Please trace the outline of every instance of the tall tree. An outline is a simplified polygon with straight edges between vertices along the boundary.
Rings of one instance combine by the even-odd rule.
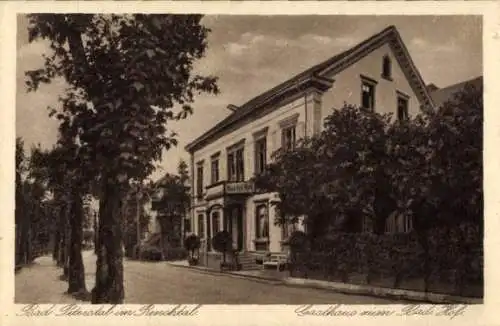
[[[463,291],[461,279],[466,276],[471,257],[478,254],[472,250],[478,245],[477,238],[482,239],[483,231],[482,144],[483,112],[482,86],[478,87],[468,83],[462,90],[458,92],[435,113],[426,117],[418,117],[398,126],[393,126],[389,132],[391,143],[389,154],[392,158],[389,168],[393,198],[400,198],[398,207],[401,212],[409,214],[413,217],[415,229],[425,253],[426,286],[428,286],[431,242],[436,238],[429,234],[436,227],[446,230],[450,247],[459,246],[460,256],[455,259],[463,264],[456,269],[459,273],[457,291]],[[458,236],[456,240],[451,235],[453,230]],[[469,235],[478,233],[475,240]]]
[[[147,191],[142,187],[136,186],[130,188],[124,201],[124,218],[123,222],[124,228],[124,237],[125,257],[132,257],[134,253],[133,248],[140,243],[139,242],[150,221],[150,217],[145,210],[145,205],[149,202],[149,198],[147,195]]]
[[[361,223],[360,216],[367,216],[369,221],[377,222],[378,218],[374,209],[378,166],[384,166],[386,130],[392,116],[384,115],[347,105],[333,113],[325,119],[323,132],[313,137],[299,141],[293,151],[279,150],[273,154],[274,159],[265,172],[256,178],[256,186],[265,190],[278,192],[281,200],[277,203],[278,215],[278,224],[297,223],[300,216],[306,216],[308,235],[313,241],[330,230],[339,230],[351,232],[361,232]]]
[[[60,128],[58,144],[50,151],[38,151],[32,158],[33,171],[38,171],[47,181],[47,186],[54,194],[60,204],[58,222],[60,226],[57,232],[61,241],[58,250],[62,250],[61,255],[61,262],[64,268],[64,278],[68,278],[68,293],[87,293],[84,278],[84,267],[81,252],[83,220],[83,198],[90,190],[89,184],[93,181],[83,177],[90,174],[91,169],[83,165],[86,161],[81,159],[79,147],[70,136],[68,129]]]
[[[70,86],[62,100],[63,104],[54,114],[74,134],[79,136],[84,157],[97,167],[100,184],[98,252],[96,276],[96,285],[93,291],[92,303],[122,303],[124,298],[122,252],[122,236],[120,215],[124,194],[130,180],[144,180],[155,168],[154,162],[160,159],[162,150],[176,144],[176,134],[167,130],[166,125],[168,120],[185,118],[191,111],[196,92],[217,93],[216,78],[193,74],[193,63],[204,56],[207,46],[206,38],[209,30],[202,25],[200,15],[69,15],[37,14],[29,16],[30,22],[29,28],[30,40],[44,38],[49,40],[53,51],[41,69],[28,72],[28,86],[35,91],[40,83],[50,82],[57,77],[64,77]]]
[[[318,135],[301,143],[292,151],[278,151],[274,160],[264,173],[256,178],[256,187],[269,191],[278,191],[281,201],[277,206],[281,214],[278,223],[295,222],[297,216],[306,215],[309,235],[312,241],[330,230],[361,232],[361,218],[366,217],[373,222],[373,230],[377,233],[383,232],[387,217],[392,213],[409,218],[413,223],[413,230],[424,251],[423,267],[425,275],[426,290],[429,284],[431,257],[431,247],[443,247],[442,236],[435,236],[436,232],[444,232],[449,242],[444,250],[450,255],[455,255],[458,292],[463,291],[464,280],[471,260],[482,253],[483,220],[482,157],[482,135],[483,113],[482,88],[468,85],[436,112],[422,114],[403,120],[391,120],[391,115],[383,115],[349,106],[333,112],[325,121],[325,129]],[[435,255],[444,270],[446,262],[443,256]]]
[[[16,266],[25,263],[24,258],[24,254],[26,249],[24,245],[27,234],[27,225],[28,221],[25,220],[25,202],[23,185],[24,181],[24,176],[26,169],[26,160],[24,148],[24,141],[20,138],[16,138],[15,159],[16,170],[15,173],[15,201],[16,199],[15,208],[16,241],[15,249],[16,255],[15,260]]]
[[[162,246],[176,246],[181,245],[183,236],[181,233],[182,226],[182,221],[189,207],[190,203],[189,187],[187,186],[188,176],[183,171],[184,165],[182,161],[179,166],[180,175],[166,173],[158,182],[157,189],[161,191],[161,197],[154,202],[153,209],[157,211],[157,218],[160,225]]]

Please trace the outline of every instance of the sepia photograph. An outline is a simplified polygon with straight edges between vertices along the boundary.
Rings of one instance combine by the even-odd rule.
[[[315,315],[314,305],[482,304],[484,295],[483,104],[483,17],[478,15],[275,15],[92,13],[21,13],[17,14],[15,137],[15,231],[14,302],[18,304],[277,304],[301,305],[298,314]]]

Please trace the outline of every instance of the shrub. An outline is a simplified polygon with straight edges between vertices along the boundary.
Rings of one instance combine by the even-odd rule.
[[[308,245],[308,241],[307,237],[305,233],[301,231],[294,231],[290,236],[290,237],[287,242],[292,252],[301,252],[307,249]]]
[[[182,260],[187,258],[188,256],[188,252],[183,248],[171,248],[167,249],[165,254],[164,257],[165,260]]]
[[[344,282],[349,281],[349,275],[355,273],[367,276],[368,283],[374,275],[390,277],[394,277],[395,283],[399,283],[403,276],[421,272],[421,249],[417,241],[412,235],[404,234],[400,235],[396,234],[378,235],[367,233],[335,233],[319,239],[315,239],[315,246],[310,250],[295,251],[295,267],[303,266],[310,271],[323,271],[326,276],[332,276],[339,275]],[[297,237],[297,245],[302,242],[302,235]]]
[[[200,249],[201,243],[201,242],[199,237],[195,234],[189,234],[184,240],[184,246],[185,248],[189,253],[188,261],[190,265],[197,265],[199,260],[199,257],[195,257],[195,251]]]
[[[200,248],[201,244],[200,238],[198,236],[194,234],[190,234],[190,235],[186,237],[184,241],[184,245],[185,249],[189,251],[191,253],[191,257],[195,256],[194,255],[194,251]]]
[[[308,277],[308,273],[313,272],[315,277],[330,279],[331,277],[338,276],[346,283],[352,275],[364,275],[368,284],[374,277],[388,278],[392,279],[394,288],[400,288],[402,281],[417,278],[423,278],[426,282],[430,280],[430,275],[439,276],[439,283],[455,284],[457,292],[466,285],[482,283],[483,264],[482,239],[478,233],[469,232],[468,239],[462,240],[456,232],[448,228],[431,230],[427,236],[429,243],[429,252],[427,257],[415,233],[378,235],[369,233],[334,233],[322,238],[316,239],[313,249],[296,252],[293,261],[292,272],[304,268],[302,277]],[[428,290],[428,282],[424,288]]]
[[[162,253],[160,248],[153,246],[146,246],[141,248],[140,257],[141,260],[154,261],[161,261],[162,259]]]
[[[221,231],[216,233],[212,240],[212,245],[214,249],[215,250],[223,254],[223,263],[227,262],[226,261],[226,255],[227,253],[232,251],[233,249],[233,245],[232,238],[231,234],[227,231]]]

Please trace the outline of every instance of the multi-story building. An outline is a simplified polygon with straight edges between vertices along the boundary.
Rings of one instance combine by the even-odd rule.
[[[272,202],[279,199],[276,193],[257,193],[249,180],[263,169],[271,159],[271,153],[280,148],[292,148],[298,139],[321,132],[323,120],[334,110],[341,108],[345,103],[365,107],[381,112],[393,112],[396,118],[401,118],[433,107],[432,99],[396,28],[391,26],[350,49],[327,60],[299,74],[239,106],[231,105],[227,108],[234,112],[185,147],[191,156],[192,192],[193,201],[191,211],[193,231],[204,239],[209,239],[217,232],[224,229],[232,233],[234,247],[245,253],[282,252],[282,242],[295,227],[302,229],[302,225],[282,227],[275,225],[275,211],[272,207]],[[208,240],[207,249],[213,251]]]

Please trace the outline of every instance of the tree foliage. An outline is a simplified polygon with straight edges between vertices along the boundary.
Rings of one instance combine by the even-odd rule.
[[[294,151],[279,151],[274,154],[274,160],[263,174],[256,178],[257,186],[262,189],[278,192],[281,200],[277,205],[280,216],[277,223],[282,224],[287,221],[295,222],[297,217],[305,215],[312,238],[329,230],[335,230],[361,232],[362,218],[366,218],[376,233],[384,232],[385,221],[391,212],[412,215],[416,231],[423,232],[441,225],[456,225],[467,222],[482,226],[482,89],[469,85],[434,113],[420,114],[403,121],[395,121],[391,115],[368,111],[347,105],[335,111],[325,120],[324,129],[320,134],[300,142]]]
[[[56,77],[64,77],[69,86],[59,108],[51,109],[51,114],[61,121],[61,127],[80,138],[84,156],[102,166],[104,161],[109,170],[121,172],[129,178],[143,179],[154,170],[154,161],[160,159],[162,150],[176,144],[175,132],[168,132],[165,125],[169,120],[185,118],[191,112],[195,94],[203,92],[217,93],[216,78],[193,74],[193,63],[204,55],[207,45],[205,40],[209,30],[200,25],[200,15],[61,15],[39,14],[30,16],[30,35],[31,39],[46,38],[51,42],[52,55],[46,58],[44,67],[38,70],[27,72],[29,89],[36,90],[40,83],[49,82]]]
[[[120,303],[124,299],[120,219],[124,196],[131,178],[141,182],[152,172],[163,151],[177,144],[176,135],[165,127],[168,121],[185,118],[193,110],[192,105],[198,93],[218,93],[215,77],[197,75],[193,69],[193,63],[204,56],[207,47],[206,38],[209,30],[200,23],[201,15],[147,15],[141,14],[119,15],[75,14],[29,14],[29,41],[41,38],[49,40],[52,51],[40,69],[26,72],[28,89],[33,92],[43,83],[50,83],[56,78],[62,78],[69,84],[64,94],[59,100],[59,106],[51,109],[49,114],[60,121],[60,132],[78,148],[76,162],[85,166],[77,180],[99,180],[98,194],[100,199],[97,272],[93,303]]]
[[[317,136],[301,140],[293,151],[277,151],[274,155],[274,160],[263,174],[256,178],[257,187],[279,192],[280,198],[277,206],[281,220],[278,224],[288,222],[297,223],[297,217],[305,215],[309,233],[313,238],[332,229],[342,229],[359,230],[359,216],[367,215],[375,218],[374,208],[376,187],[382,174],[379,168],[384,160],[384,147],[387,137],[386,130],[391,117],[351,106],[346,106],[339,110],[335,111],[325,119],[324,130]]]
[[[15,210],[16,238],[16,264],[22,264],[29,263],[39,255],[48,249],[50,238],[54,230],[55,222],[55,217],[57,210],[57,204],[55,200],[51,199],[47,191],[47,178],[43,168],[37,166],[37,159],[43,152],[39,146],[32,147],[29,155],[25,155],[24,143],[21,138],[16,138],[16,206]]]

